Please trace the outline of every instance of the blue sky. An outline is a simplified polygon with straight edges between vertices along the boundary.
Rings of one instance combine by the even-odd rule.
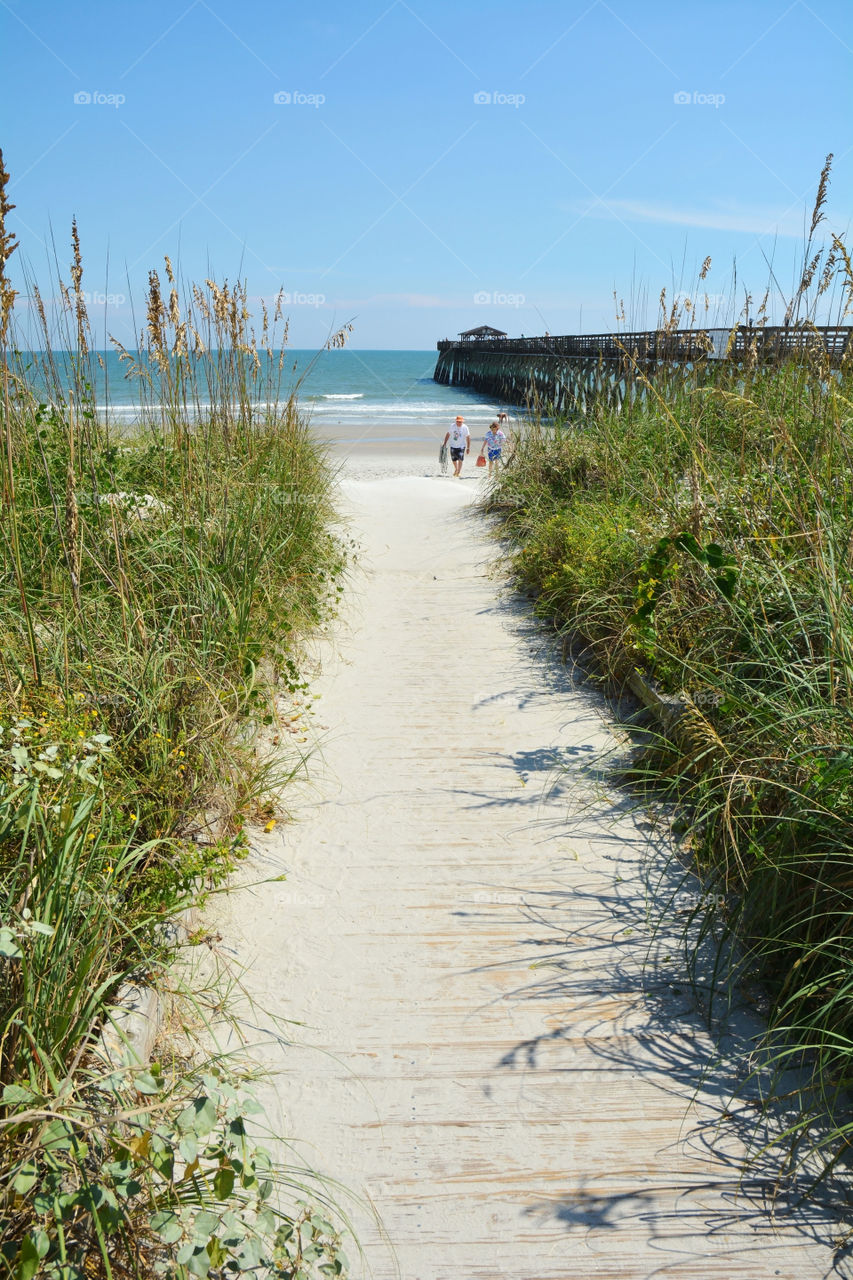
[[[853,208],[853,101],[853,7],[848,0],[719,0],[694,6],[671,0],[601,0],[468,3],[464,0],[328,0],[321,7],[266,0],[63,4],[42,0],[0,0],[4,51],[0,139],[11,178],[20,255],[48,292],[52,236],[64,263],[71,217],[77,216],[98,320],[127,342],[133,332],[130,297],[139,305],[148,271],[169,253],[186,279],[244,276],[253,300],[288,290],[293,346],[318,346],[336,323],[355,318],[352,346],[422,349],[463,328],[486,322],[512,333],[606,332],[615,326],[614,292],[625,300],[628,323],[653,324],[659,290],[691,292],[700,263],[710,253],[710,319],[731,317],[745,285],[760,296],[771,260],[779,285],[789,289],[802,255],[803,225],[827,151],[836,156],[827,211],[832,229],[846,231]]]

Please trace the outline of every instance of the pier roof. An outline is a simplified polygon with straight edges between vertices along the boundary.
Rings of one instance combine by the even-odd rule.
[[[460,333],[458,336],[464,339],[493,338],[503,338],[508,335],[504,332],[486,325],[483,325]]]

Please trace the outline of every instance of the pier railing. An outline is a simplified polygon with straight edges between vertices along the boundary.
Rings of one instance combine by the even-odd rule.
[[[698,378],[713,378],[723,364],[746,366],[819,357],[820,366],[838,368],[853,361],[853,326],[814,326],[804,325],[722,328],[514,338],[466,338],[439,342],[434,379],[440,384],[468,388],[508,403],[526,404],[533,401],[550,406],[556,412],[575,413],[604,398],[618,406],[629,396],[643,393],[643,384],[649,375],[678,378],[690,368]]]
[[[833,364],[839,364],[844,356],[853,357],[853,326],[770,326],[758,327],[743,325],[733,329],[719,328],[633,332],[586,335],[544,336],[496,339],[445,339],[437,344],[440,355],[454,349],[468,353],[475,352],[558,356],[571,359],[625,360],[626,356],[643,362],[667,360],[678,362],[706,358],[743,360],[748,358],[771,359],[822,348]]]

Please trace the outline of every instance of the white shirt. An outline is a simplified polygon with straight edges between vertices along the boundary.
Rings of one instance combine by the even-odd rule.
[[[450,445],[455,448],[466,447],[466,442],[470,434],[468,427],[464,424],[454,423],[450,430]]]

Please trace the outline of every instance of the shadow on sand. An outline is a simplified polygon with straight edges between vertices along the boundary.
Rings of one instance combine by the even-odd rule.
[[[455,791],[458,800],[477,810],[509,805],[519,811],[519,832],[542,844],[549,871],[547,888],[508,884],[487,887],[489,907],[455,912],[473,925],[492,920],[496,901],[514,939],[507,954],[494,956],[487,968],[532,971],[530,981],[500,994],[499,1000],[545,1002],[565,1008],[565,1018],[535,1038],[517,1043],[498,1063],[503,1072],[534,1072],[575,1071],[578,1048],[597,1062],[607,1078],[640,1076],[657,1090],[684,1100],[684,1121],[673,1164],[695,1155],[697,1176],[627,1191],[616,1170],[603,1167],[578,1174],[567,1168],[566,1187],[526,1208],[533,1221],[563,1224],[569,1233],[618,1233],[643,1224],[643,1234],[661,1253],[661,1263],[649,1275],[683,1276],[684,1256],[706,1240],[718,1269],[731,1249],[737,1252],[736,1268],[755,1250],[772,1269],[774,1247],[790,1248],[774,1231],[777,1222],[835,1253],[826,1275],[853,1276],[845,1218],[853,1201],[848,1178],[840,1176],[814,1187],[808,1159],[795,1175],[788,1171],[780,1141],[804,1097],[805,1080],[792,1071],[783,1080],[761,1070],[756,1048],[764,1028],[755,1003],[736,985],[720,982],[720,972],[737,968],[703,920],[701,886],[680,861],[667,822],[645,812],[617,780],[636,749],[626,734],[601,751],[601,722],[627,721],[634,707],[608,703],[577,664],[563,664],[559,644],[519,597],[507,596],[496,608],[517,640],[532,651],[531,678],[523,687],[501,688],[488,699],[524,706],[537,699],[571,698],[573,724],[588,717],[592,741],[522,751],[496,760],[519,778],[519,793]],[[599,855],[595,871],[587,871],[576,853],[566,854],[567,841],[576,847],[593,841]],[[536,815],[544,793],[566,803],[560,820]],[[771,1085],[776,1102],[764,1101]],[[720,1176],[702,1180],[710,1168]]]

